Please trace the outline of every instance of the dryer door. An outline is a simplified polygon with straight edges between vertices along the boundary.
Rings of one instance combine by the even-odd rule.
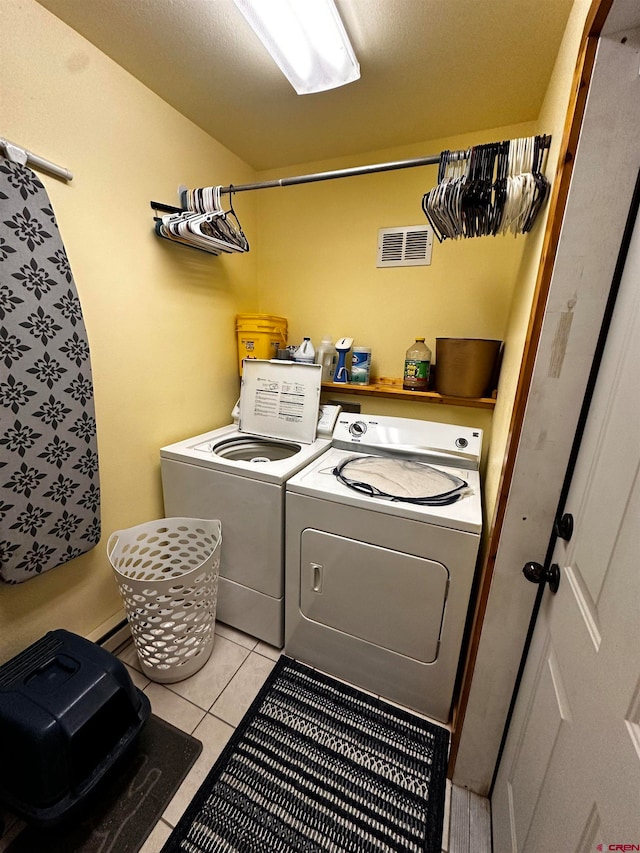
[[[448,569],[439,562],[312,529],[304,529],[301,539],[301,569],[300,608],[306,618],[365,641],[425,663],[433,663],[437,658],[449,581]]]

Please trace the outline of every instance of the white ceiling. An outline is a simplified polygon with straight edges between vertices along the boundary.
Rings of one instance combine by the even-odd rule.
[[[258,170],[371,151],[537,119],[573,0],[336,0],[361,66],[361,80],[330,92],[297,96],[230,0],[38,0],[170,104]]]

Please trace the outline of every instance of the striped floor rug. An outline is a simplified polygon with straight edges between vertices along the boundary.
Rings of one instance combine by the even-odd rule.
[[[160,853],[270,853],[352,851],[359,853],[439,852],[441,847],[449,732],[321,674],[300,663],[282,656],[240,725]]]

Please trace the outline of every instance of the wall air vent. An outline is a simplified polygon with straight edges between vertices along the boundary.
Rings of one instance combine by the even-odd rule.
[[[430,227],[422,225],[393,228],[379,229],[378,234],[377,261],[377,267],[415,266],[420,265],[430,265],[433,243],[433,232]]]

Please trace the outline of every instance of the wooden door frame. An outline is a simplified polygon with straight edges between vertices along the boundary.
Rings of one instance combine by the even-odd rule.
[[[585,24],[579,50],[552,192],[549,211],[515,397],[510,423],[508,439],[495,509],[484,557],[466,659],[457,703],[454,709],[451,747],[448,772],[449,778],[453,777],[473,679],[500,539],[503,532],[507,502],[513,477],[517,454],[552,277],[578,142],[583,121],[588,92],[594,66],[598,40],[614,0],[592,0]]]

